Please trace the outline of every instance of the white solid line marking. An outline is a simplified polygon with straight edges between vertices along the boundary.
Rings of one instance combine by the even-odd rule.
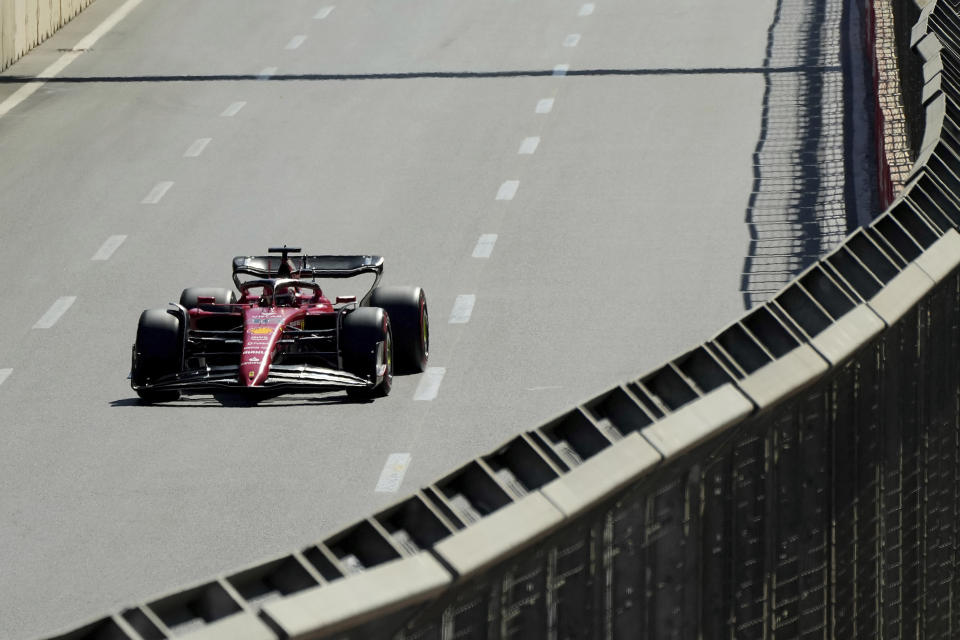
[[[258,75],[258,80],[265,80],[271,77],[277,72],[278,68],[276,67],[264,67]]]
[[[184,152],[184,157],[199,157],[206,147],[211,142],[212,138],[200,138],[190,145],[190,147]]]
[[[473,252],[472,257],[477,258],[489,258],[491,255],[498,236],[495,234],[482,234],[478,240]]]
[[[559,64],[554,66],[553,71],[553,76],[565,76],[569,69],[569,64]]]
[[[538,101],[535,112],[538,114],[543,114],[550,113],[553,107],[554,103],[554,98],[545,98]]]
[[[5,380],[11,375],[13,370],[10,368],[0,369],[0,385],[2,385]]]
[[[65,53],[54,62],[39,73],[36,77],[42,80],[53,78],[80,56],[133,10],[143,0],[127,0],[94,29],[78,42],[74,46],[71,51]],[[0,104],[0,118],[28,98],[46,83],[42,81],[36,81],[25,84]]]
[[[519,184],[519,180],[506,180],[499,188],[496,196],[496,200],[512,200],[517,192]]]
[[[437,397],[441,383],[446,371],[445,367],[428,367],[422,376],[412,400],[419,401],[430,401]]]
[[[322,20],[328,17],[334,9],[335,5],[333,6],[327,6],[320,9],[317,12],[314,16],[314,20]]]
[[[221,113],[221,117],[232,117],[236,115],[247,103],[244,101],[239,101],[231,104]]]
[[[586,3],[581,6],[578,15],[582,17],[592,15],[594,11],[595,7],[595,3],[589,2],[591,3]]]
[[[448,321],[451,324],[466,324],[470,319],[476,298],[475,294],[462,294],[457,296]]]
[[[538,386],[526,388],[527,391],[536,391],[551,390],[563,388],[558,385],[548,385],[546,386]]]
[[[563,43],[563,47],[576,47],[581,39],[581,34],[568,34]]]
[[[108,238],[90,260],[99,261],[107,261],[125,240],[128,237],[125,235],[113,235]]]
[[[290,40],[285,47],[286,50],[294,50],[300,47],[304,42],[307,39],[307,35],[294,35]]]
[[[399,488],[411,460],[411,455],[408,453],[392,453],[388,457],[386,462],[382,470],[374,492],[389,493],[395,493]]]
[[[53,327],[59,319],[70,307],[76,300],[76,296],[65,296],[57,299],[40,319],[36,323],[32,328],[39,329],[47,329]]]
[[[540,141],[540,137],[535,136],[533,137],[528,137],[524,139],[518,151],[518,154],[528,155],[535,153]]]
[[[158,203],[173,185],[175,183],[171,181],[161,181],[155,185],[151,191],[147,194],[141,202],[143,204],[154,204]]]

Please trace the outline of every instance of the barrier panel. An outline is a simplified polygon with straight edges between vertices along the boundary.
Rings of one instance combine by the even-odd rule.
[[[960,632],[960,365],[960,16],[952,3],[943,0],[924,9],[913,43],[924,59],[926,135],[908,185],[873,223],[855,232],[776,295],[695,348],[642,377],[616,386],[531,431],[523,433],[406,499],[306,548],[107,617],[57,637],[64,639],[365,638],[427,639],[468,638],[955,638]]]
[[[902,105],[904,113],[907,138],[912,157],[916,157],[924,129],[924,118],[919,97],[924,84],[922,72],[922,58],[914,54],[911,33],[898,25],[914,25],[919,21],[920,9],[915,0],[911,2],[890,2],[894,25],[895,55],[902,94]]]
[[[30,50],[45,40],[90,4],[94,0],[0,0],[0,72],[8,67]]]

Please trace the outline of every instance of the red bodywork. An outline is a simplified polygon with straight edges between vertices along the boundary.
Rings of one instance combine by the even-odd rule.
[[[315,295],[292,294],[295,301],[291,306],[264,306],[260,297],[247,295],[240,302],[231,306],[236,310],[227,313],[241,316],[243,320],[243,342],[239,370],[239,382],[246,387],[254,387],[261,386],[268,376],[272,362],[278,351],[278,346],[285,329],[292,326],[302,329],[305,317],[324,314],[333,314],[337,312],[332,303],[318,289]],[[192,308],[189,312],[191,320],[191,328],[196,328],[198,319],[207,316],[224,316],[224,312],[212,312]],[[353,302],[356,298],[351,296],[348,300],[337,299],[337,302],[347,301]]]
[[[238,256],[233,259],[233,280],[240,297],[228,289],[198,287],[184,290],[179,303],[166,310],[146,310],[142,316],[132,353],[131,385],[141,397],[160,402],[183,393],[243,389],[254,392],[326,391],[340,389],[356,393],[388,394],[391,375],[391,333],[388,325],[377,335],[359,319],[370,316],[356,296],[337,297],[335,303],[323,296],[317,278],[345,279],[368,273],[375,277],[362,301],[367,299],[377,288],[383,269],[383,257],[371,255],[288,255],[301,250],[287,246],[269,249],[271,256]]]

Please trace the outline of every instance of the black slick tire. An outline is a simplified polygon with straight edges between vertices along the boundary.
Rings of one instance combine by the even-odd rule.
[[[350,312],[344,317],[342,331],[340,337],[340,345],[344,370],[357,376],[373,382],[375,386],[363,388],[347,388],[347,394],[351,399],[364,400],[387,396],[391,391],[394,364],[393,343],[390,319],[386,312],[379,308],[362,307]],[[384,364],[385,368],[382,374],[379,370]]]
[[[389,317],[393,331],[395,362],[397,373],[420,373],[426,369],[429,356],[429,320],[426,297],[422,288],[409,286],[377,287],[370,296],[367,306],[385,309]]]
[[[132,380],[134,385],[141,386],[166,375],[175,374],[180,371],[182,347],[180,333],[180,322],[178,318],[164,309],[151,309],[143,312],[140,317],[133,352]],[[142,400],[149,403],[173,401],[180,397],[180,392],[175,390],[138,389],[137,393]]]

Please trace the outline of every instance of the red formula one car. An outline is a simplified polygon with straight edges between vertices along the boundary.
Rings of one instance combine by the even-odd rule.
[[[270,256],[240,256],[233,259],[233,279],[239,292],[217,288],[191,288],[183,291],[178,305],[144,311],[140,317],[132,357],[131,386],[146,403],[177,400],[182,392],[207,393],[226,390],[271,394],[292,391],[324,391],[342,389],[352,398],[367,399],[389,394],[394,370],[419,373],[425,369],[429,353],[429,332],[426,296],[420,287],[377,287],[384,267],[380,256],[299,256],[300,248],[269,248]],[[339,296],[332,302],[324,296],[317,278],[348,278],[362,274],[375,274],[373,285],[363,297]]]

